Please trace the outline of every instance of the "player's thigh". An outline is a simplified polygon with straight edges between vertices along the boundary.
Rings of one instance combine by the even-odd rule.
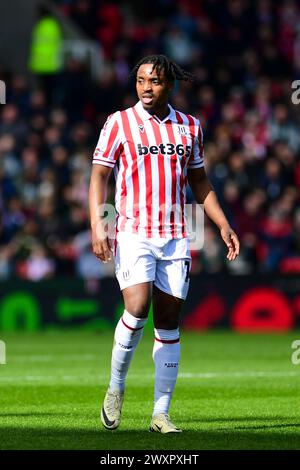
[[[152,294],[152,282],[145,282],[143,283],[135,284],[131,286],[127,287],[122,290],[125,308],[129,313],[138,318],[147,318],[151,302]]]
[[[122,232],[118,234],[116,246],[115,261],[115,270],[117,279],[121,290],[136,284],[154,281],[156,268],[156,261],[154,257],[150,246],[147,240],[139,238],[136,234]]]
[[[189,286],[189,276],[191,259],[183,258],[183,259],[165,260],[160,260],[157,262],[155,280],[154,285],[162,291],[175,297],[185,300],[188,292]]]
[[[175,329],[178,327],[181,310],[184,300],[162,291],[154,285],[153,288],[153,294],[152,298],[153,302],[153,317],[154,327],[158,329]]]
[[[124,299],[125,308],[128,312],[137,317],[146,317],[148,313],[151,300],[152,290],[152,283],[155,279],[156,261],[147,240],[141,239],[134,234],[126,233],[119,233],[116,249],[115,262],[116,274]]]

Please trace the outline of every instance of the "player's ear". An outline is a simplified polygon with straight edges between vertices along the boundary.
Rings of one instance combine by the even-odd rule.
[[[169,92],[171,92],[173,90],[174,86],[174,81],[168,81],[168,86],[167,84]]]

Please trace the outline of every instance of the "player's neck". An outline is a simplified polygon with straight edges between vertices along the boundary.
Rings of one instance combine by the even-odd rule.
[[[156,108],[150,111],[148,111],[151,115],[156,116],[158,117],[161,122],[163,120],[169,115],[170,111],[167,103],[162,106],[158,108]]]

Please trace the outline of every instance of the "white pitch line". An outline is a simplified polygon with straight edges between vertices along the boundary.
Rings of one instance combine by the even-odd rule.
[[[198,373],[179,373],[178,376],[181,379],[204,379],[204,380],[224,378],[230,379],[235,378],[270,378],[291,377],[300,376],[299,371],[254,371],[252,372],[236,372],[220,373],[216,372]],[[23,377],[19,375],[17,378],[9,376],[0,377],[0,382],[11,382],[15,383],[34,382],[42,382],[47,383],[51,382],[58,383],[59,381],[79,383],[93,383],[97,384],[99,380],[108,379],[108,374],[102,374],[88,375],[82,374],[81,376],[61,375],[46,375],[26,375]],[[136,380],[142,377],[138,374],[129,374],[128,378]],[[143,375],[143,379],[154,380],[154,374]]]
[[[191,379],[196,378],[204,379],[223,378],[242,378],[273,377],[297,376],[300,376],[300,370],[298,371],[264,371],[242,372],[214,373],[215,372],[201,373],[180,373],[177,375],[181,378],[187,378]]]
[[[81,360],[96,359],[100,357],[96,355],[90,354],[68,354],[58,355],[60,354],[52,355],[47,354],[43,355],[26,355],[26,353],[21,356],[15,355],[11,355],[10,358],[11,362],[17,363],[36,362],[47,362],[59,360]]]

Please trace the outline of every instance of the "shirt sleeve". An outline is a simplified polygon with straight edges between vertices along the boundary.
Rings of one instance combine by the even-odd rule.
[[[197,126],[198,130],[196,134],[192,151],[190,158],[189,157],[188,169],[193,169],[200,168],[204,166],[204,161],[203,140],[203,134],[201,126],[199,120],[197,120]]]
[[[101,130],[98,142],[95,151],[94,151],[92,163],[95,164],[99,164],[113,168],[121,152],[122,147],[122,143],[120,137],[119,125],[117,118],[117,112],[109,116]]]

